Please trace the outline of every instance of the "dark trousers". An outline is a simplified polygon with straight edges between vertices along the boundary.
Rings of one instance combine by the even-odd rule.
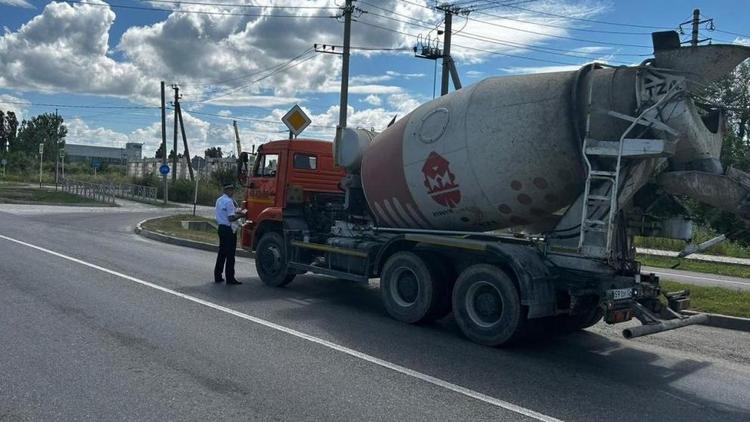
[[[228,281],[234,280],[235,276],[234,265],[235,265],[236,237],[229,226],[219,225],[218,229],[219,241],[219,249],[214,271],[215,280],[221,279],[222,270],[224,270],[225,278]]]

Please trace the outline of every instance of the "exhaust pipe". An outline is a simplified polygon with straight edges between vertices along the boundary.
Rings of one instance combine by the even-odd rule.
[[[635,338],[651,334],[675,329],[690,325],[701,324],[708,322],[709,315],[705,314],[699,314],[684,318],[678,318],[670,320],[662,321],[658,323],[649,324],[623,329],[623,336],[627,339]]]

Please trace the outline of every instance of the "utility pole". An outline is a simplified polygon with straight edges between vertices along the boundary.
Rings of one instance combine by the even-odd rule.
[[[172,180],[173,184],[176,180],[177,172],[177,154],[178,132],[178,111],[179,91],[179,87],[177,84],[173,84],[172,87],[174,91],[174,100],[173,105],[175,110],[174,117],[173,144],[173,150],[174,152],[173,163]]]
[[[238,160],[242,151],[238,128],[236,120],[233,120],[233,125],[235,136],[237,154]]]
[[[56,107],[55,112],[55,124],[54,129],[55,133],[53,135],[54,143],[55,147],[54,151],[55,155],[55,189],[57,192],[58,186],[58,182],[59,154],[58,135],[59,131],[58,122],[58,110]]]
[[[692,25],[691,42],[691,46],[696,47],[698,44],[699,33],[700,15],[700,9],[694,9],[693,14]]]
[[[452,24],[452,15],[459,14],[468,15],[472,9],[463,8],[450,4],[445,3],[435,7],[439,10],[443,11],[445,15],[444,22],[444,35],[442,55],[441,93],[441,96],[447,94],[449,90],[449,75],[452,80],[455,90],[461,89],[460,79],[450,52],[451,46]]]
[[[440,10],[443,10],[445,14],[444,29],[443,55],[442,62],[441,87],[441,96],[447,94],[449,90],[449,77],[451,58],[450,53],[452,26],[452,18],[453,14],[451,9],[447,6]]]
[[[343,128],[345,128],[347,123],[348,93],[349,66],[350,50],[351,26],[352,13],[354,9],[353,0],[347,0],[343,8],[344,24],[344,41],[342,63],[341,90],[340,97],[340,104],[339,123],[336,130],[336,139],[340,139]]]
[[[714,23],[712,18],[706,19],[701,20],[701,16],[700,9],[694,9],[692,19],[688,21],[683,22],[679,25],[680,33],[683,33],[683,25],[691,24],[691,37],[690,41],[685,41],[681,43],[684,44],[690,43],[691,47],[696,47],[702,42],[711,40],[711,38],[702,39],[704,40],[699,39],[700,33],[699,34],[701,24],[707,24],[707,28],[710,32],[714,30]]]
[[[175,105],[176,111],[179,118],[179,122],[184,146],[184,156],[188,168],[191,181],[195,179],[190,158],[189,150],[181,111],[181,107],[179,101]],[[175,148],[175,159],[176,161],[177,153]]]
[[[162,145],[163,151],[162,164],[167,164],[166,135],[166,119],[165,96],[165,82],[161,80],[161,112],[162,134]],[[164,204],[167,205],[168,191],[168,186],[167,175],[163,175],[164,191]]]

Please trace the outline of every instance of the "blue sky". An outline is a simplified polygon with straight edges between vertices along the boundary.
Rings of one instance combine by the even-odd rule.
[[[181,84],[188,136],[194,153],[216,144],[230,150],[233,140],[231,118],[237,118],[245,147],[285,135],[279,117],[297,102],[312,116],[313,124],[305,135],[331,139],[338,113],[341,56],[312,52],[313,43],[341,44],[343,24],[330,16],[337,14],[336,1],[195,0],[184,2],[124,0],[84,0],[68,3],[33,0],[0,0],[0,110],[13,109],[24,118],[58,109],[69,126],[68,142],[113,146],[143,141],[146,153],[151,155],[160,141],[159,80]],[[701,36],[719,43],[748,42],[750,2],[737,0],[689,1],[540,0],[521,2],[456,0],[454,4],[469,8],[468,17],[454,16],[454,56],[464,86],[489,76],[572,69],[594,59],[614,64],[637,64],[651,54],[650,31],[674,28],[691,17],[693,8],[700,8],[703,18],[713,18],[714,32],[702,25]],[[432,99],[435,61],[417,58],[408,50],[417,43],[416,35],[436,37],[441,20],[430,0],[361,0],[354,3],[362,12],[353,24],[353,45],[391,49],[386,51],[358,50],[351,58],[350,125],[382,129],[394,115],[402,116],[420,103]],[[689,26],[685,26],[684,40],[689,37]],[[502,8],[501,2],[517,5]],[[439,93],[440,63],[437,74]]]

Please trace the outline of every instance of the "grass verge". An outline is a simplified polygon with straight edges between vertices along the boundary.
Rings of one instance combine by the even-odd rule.
[[[637,259],[642,265],[661,268],[671,268],[677,263],[681,264],[675,268],[677,270],[691,271],[704,273],[745,278],[750,278],[750,266],[713,262],[665,257],[649,255],[638,255]]]
[[[113,206],[110,204],[93,200],[68,193],[47,188],[34,188],[26,186],[9,183],[2,183],[0,186],[0,203],[19,204],[60,205],[75,205],[98,206]]]
[[[691,304],[690,309],[695,311],[713,313],[732,316],[750,318],[750,292],[741,290],[736,290],[710,286],[698,286],[685,284],[662,279],[661,284],[665,291],[676,291],[686,289],[690,291]]]
[[[198,221],[215,222],[211,219],[190,214],[179,214],[177,215],[157,218],[149,220],[142,225],[144,229],[184,239],[199,241],[208,243],[218,245],[218,236],[215,229],[208,231],[183,229],[181,222],[187,220]]]

